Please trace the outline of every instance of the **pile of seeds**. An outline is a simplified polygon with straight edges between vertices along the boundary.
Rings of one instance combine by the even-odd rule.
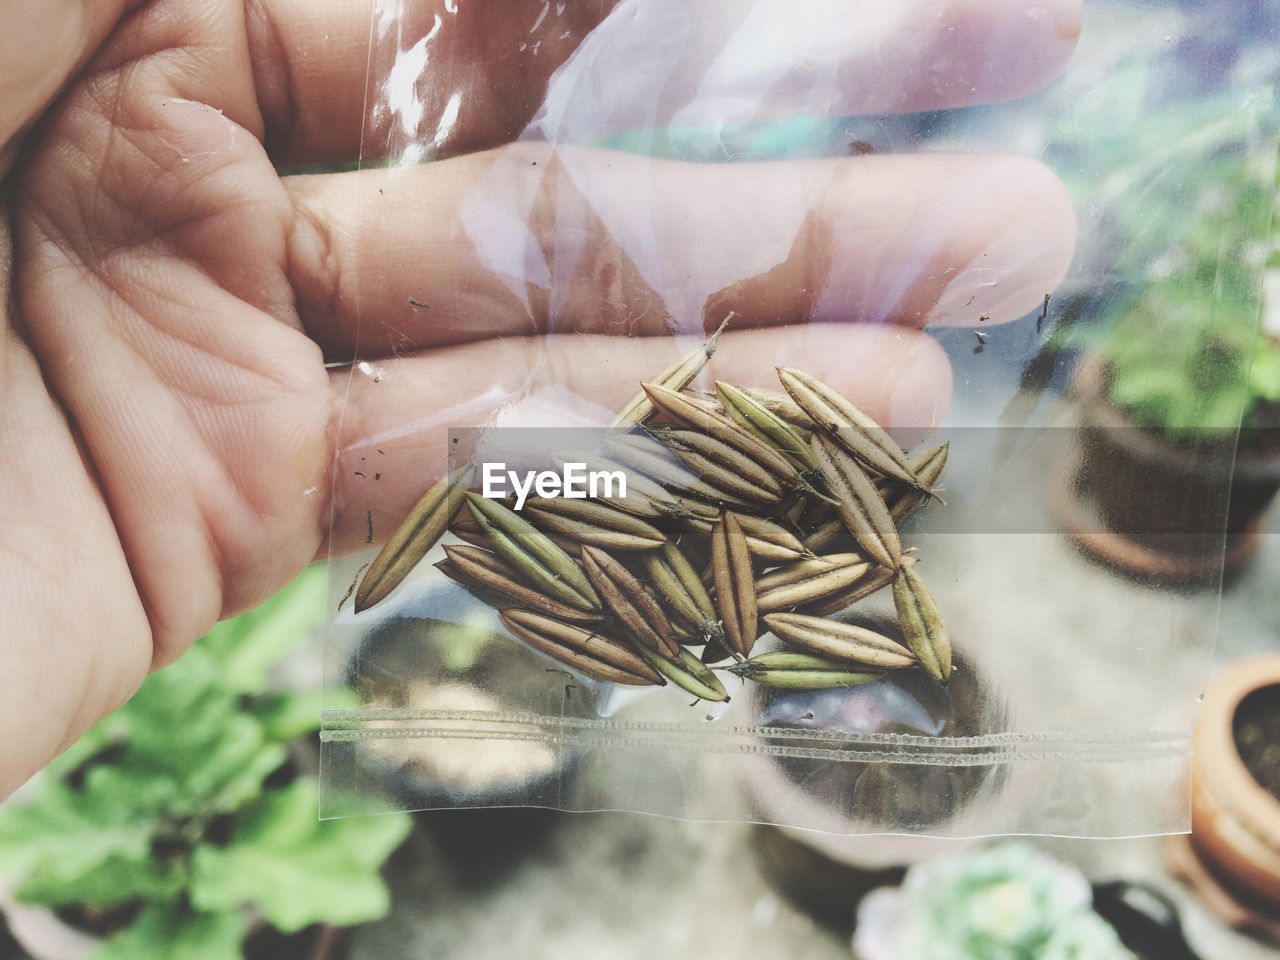
[[[718,668],[757,684],[786,689],[844,688],[878,679],[886,671],[919,667],[944,684],[952,672],[951,640],[911,555],[904,553],[897,527],[933,493],[947,459],[946,445],[907,454],[878,424],[830,386],[796,369],[777,370],[785,394],[717,382],[714,396],[685,391],[715,351],[719,333],[647,384],[619,415],[601,453],[562,452],[553,459],[626,474],[626,495],[604,499],[530,498],[521,511],[470,490],[474,468],[460,468],[428,491],[364,573],[354,599],[357,613],[387,597],[447,531],[463,542],[446,544],[438,569],[498,609],[502,622],[514,637],[579,673],[599,680],[630,685],[673,684],[707,701],[728,701]],[[869,629],[828,618],[887,586],[891,589],[905,645]],[[765,632],[781,639],[786,649],[752,655]]]

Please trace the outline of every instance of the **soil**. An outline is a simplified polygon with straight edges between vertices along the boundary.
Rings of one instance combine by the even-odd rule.
[[[1234,738],[1243,763],[1257,782],[1275,797],[1280,800],[1280,685],[1272,685],[1258,690],[1246,697],[1237,709],[1234,722]]]

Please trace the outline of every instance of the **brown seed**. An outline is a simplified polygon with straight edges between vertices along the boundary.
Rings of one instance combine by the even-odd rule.
[[[563,622],[536,612],[518,609],[499,610],[499,617],[510,632],[533,648],[586,675],[603,681],[636,686],[665,685],[665,680],[653,667],[623,642],[587,628]]]
[[[893,594],[900,625],[907,644],[928,673],[936,679],[945,683],[952,673],[952,647],[949,634],[932,597],[914,568],[917,562],[914,557],[906,557],[899,568],[893,584]]]
[[[921,484],[913,473],[901,448],[877,423],[831,387],[816,378],[795,369],[779,368],[778,373],[783,386],[799,406],[849,453],[874,470],[919,488]]]
[[[731,505],[746,507],[750,502],[729,491],[722,490],[700,477],[693,471],[673,457],[664,445],[650,437],[631,435],[607,439],[606,445],[618,459],[664,486],[698,497]]]
[[[842,593],[863,582],[874,568],[859,554],[838,554],[809,560],[803,560],[784,568],[782,574],[773,574],[777,579],[763,578],[756,583],[757,608],[760,613],[771,613],[821,601],[835,594]],[[783,581],[782,577],[793,578]]]
[[[435,565],[442,573],[465,586],[499,594],[522,606],[561,620],[590,623],[600,621],[604,615],[574,608],[534,589],[523,582],[517,570],[497,555],[480,547],[457,545],[445,545],[444,550],[448,559]]]
[[[683,395],[655,384],[642,384],[643,388],[658,409],[665,415],[694,430],[714,438],[732,447],[786,483],[799,480],[799,471],[787,458],[769,444],[741,427],[726,416],[702,408]]]
[[[673,638],[670,624],[655,595],[619,562],[600,549],[592,546],[584,546],[582,556],[584,569],[607,606],[636,639],[668,657],[677,656],[680,648]]]
[[[790,644],[818,654],[869,666],[891,669],[910,667],[917,662],[910,651],[890,638],[869,629],[803,614],[782,612],[769,614],[764,617],[766,625],[776,636]]]
[[[910,466],[922,485],[931,490],[935,487],[946,465],[949,451],[949,442],[927,449],[909,459]],[[908,487],[904,489],[900,487],[885,498],[891,515],[895,522],[901,524],[929,495],[919,489]]]
[[[663,487],[622,464],[599,455],[580,451],[562,451],[552,455],[553,462],[562,470],[567,463],[583,463],[589,471],[600,471],[610,473],[621,473],[625,475],[627,492],[626,497],[615,495],[598,498],[602,502],[625,512],[645,518],[656,519],[664,516],[658,504],[666,501],[669,496]]]
[[[733,513],[724,513],[716,525],[711,537],[712,555],[711,565],[713,581],[716,589],[716,600],[727,642],[731,649],[744,657],[749,656],[757,636],[757,611],[751,555],[737,518]]]
[[[386,598],[408,575],[442,536],[462,502],[475,467],[468,465],[453,472],[431,487],[422,497],[384,545],[366,572],[355,594],[354,608],[357,613],[369,608]]]
[[[895,568],[901,559],[901,546],[896,526],[875,486],[857,461],[831,439],[816,433],[810,442],[816,458],[838,503],[840,517],[861,548],[873,559],[884,566]]]
[[[844,610],[861,600],[892,584],[896,572],[886,567],[875,566],[862,579],[845,590],[833,594],[818,601],[803,605],[798,611],[816,616],[827,616]]]
[[[450,523],[448,529],[450,533],[469,544],[487,549],[492,545],[488,535],[471,513],[470,509],[464,503]]]
[[[736,514],[737,518],[750,550],[753,555],[762,559],[777,562],[790,562],[810,555],[799,539],[784,528],[770,520],[745,514]]]
[[[739,500],[766,502],[774,502],[782,497],[783,491],[781,484],[775,476],[733,447],[715,438],[695,431],[662,429],[654,432],[654,436],[666,445],[672,453],[702,480],[718,490],[726,491]]]
[[[665,542],[666,536],[655,527],[639,518],[602,503],[583,499],[553,498],[530,499],[523,509],[532,522],[546,532],[566,537],[579,543],[626,551],[655,549]]]
[[[664,370],[652,381],[676,391],[683,390],[705,366],[716,350],[718,339],[734,315],[731,311],[717,329],[702,346],[680,359]],[[625,406],[612,423],[613,427],[643,423],[656,411],[645,392],[641,391]]]

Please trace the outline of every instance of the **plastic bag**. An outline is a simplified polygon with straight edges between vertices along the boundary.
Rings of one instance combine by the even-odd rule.
[[[359,322],[336,328],[331,357],[353,365],[334,474],[328,681],[355,694],[323,716],[324,816],[474,805],[626,810],[695,819],[747,819],[839,833],[1133,835],[1185,830],[1190,729],[1212,652],[1223,567],[1248,555],[1248,518],[1227,520],[1239,418],[1267,413],[1247,381],[1275,179],[1276,15],[1266,3],[1207,2],[877,3],[550,2],[526,8],[381,1],[373,12],[360,169],[340,174],[357,204],[348,219],[340,312]],[[623,458],[633,487],[685,498],[647,521],[683,555],[713,601],[711,623],[694,624],[657,585],[659,546],[609,543],[589,560],[544,488],[541,515],[480,493],[483,477],[551,470]],[[790,562],[860,554],[884,589],[821,616],[876,632],[916,665],[786,660],[814,651],[786,638],[744,609]],[[798,427],[795,477],[754,472],[700,438],[725,429],[670,414],[608,430],[644,382],[699,352],[726,319],[710,360],[677,395],[712,416],[731,412],[716,383],[772,391],[754,396]],[[947,468],[900,528],[900,547],[885,558],[830,476],[851,461],[887,503],[914,490],[856,447],[877,434],[788,408],[803,374],[888,429],[918,470],[933,447],[948,444]],[[452,490],[453,529],[376,601],[368,566],[442,475],[471,467],[472,502]],[[475,588],[477,562],[562,605],[606,581],[640,607],[626,575],[647,588],[671,630],[601,594],[584,627],[543,608],[530,619],[528,595]],[[773,520],[803,551],[743,554],[720,509]],[[948,668],[932,620],[912,625],[894,585],[898,565],[922,581],[946,631]],[[728,701],[676,682],[655,658],[703,657],[708,643],[726,647],[706,658]],[[516,560],[532,543],[510,515],[548,534],[574,569]],[[618,641],[631,682],[600,680],[599,637]],[[777,626],[815,609],[811,599],[771,611]],[[843,459],[812,463],[815,433]],[[834,538],[810,550],[813,531],[836,518]],[[646,662],[667,682],[632,685]],[[727,494],[716,461],[746,485]],[[570,654],[545,634],[570,625]]]

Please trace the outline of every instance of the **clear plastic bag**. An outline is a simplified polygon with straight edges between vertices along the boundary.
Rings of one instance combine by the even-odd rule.
[[[1212,653],[1223,566],[1246,562],[1250,526],[1227,512],[1240,416],[1262,415],[1247,381],[1275,182],[1276,13],[1264,2],[982,2],[551,2],[522,9],[380,1],[371,25],[361,169],[340,174],[361,198],[337,263],[357,334],[335,335],[331,357],[353,365],[334,474],[328,681],[355,694],[324,712],[324,816],[461,806],[621,809],[693,819],[747,819],[845,834],[1124,836],[1185,830],[1190,730]],[[715,703],[678,686],[609,683],[523,642],[497,609],[528,604],[456,583],[434,566],[462,539],[450,532],[384,596],[369,604],[368,564],[445,472],[502,462],[510,470],[551,470],[570,451],[616,456],[609,425],[645,382],[698,350],[727,318],[713,355],[681,395],[718,412],[716,380],[787,396],[774,368],[801,369],[883,425],[910,455],[949,444],[940,486],[900,526],[905,562],[923,578],[949,633],[955,672],[896,668],[867,683],[771,686],[728,659],[714,672],[730,700]],[[705,491],[652,523],[704,574],[720,501]],[[831,477],[803,470],[760,513],[811,536]],[[890,586],[828,615],[917,650]],[[708,577],[717,623],[676,638],[696,654],[728,628],[724,582]],[[604,599],[605,618],[588,626],[636,651],[647,644]],[[453,500],[471,551],[494,547],[492,529]],[[680,446],[662,414],[630,433],[636,445]],[[605,552],[633,577],[653,585],[644,546]],[[764,625],[749,655],[796,649]],[[752,588],[788,561],[754,555]],[[859,459],[887,498],[905,490]],[[680,620],[668,597],[654,589],[669,621]],[[559,542],[582,572],[573,537]],[[867,551],[845,532],[840,551]],[[783,517],[799,495],[809,512]],[[1262,429],[1258,457],[1276,452]]]

